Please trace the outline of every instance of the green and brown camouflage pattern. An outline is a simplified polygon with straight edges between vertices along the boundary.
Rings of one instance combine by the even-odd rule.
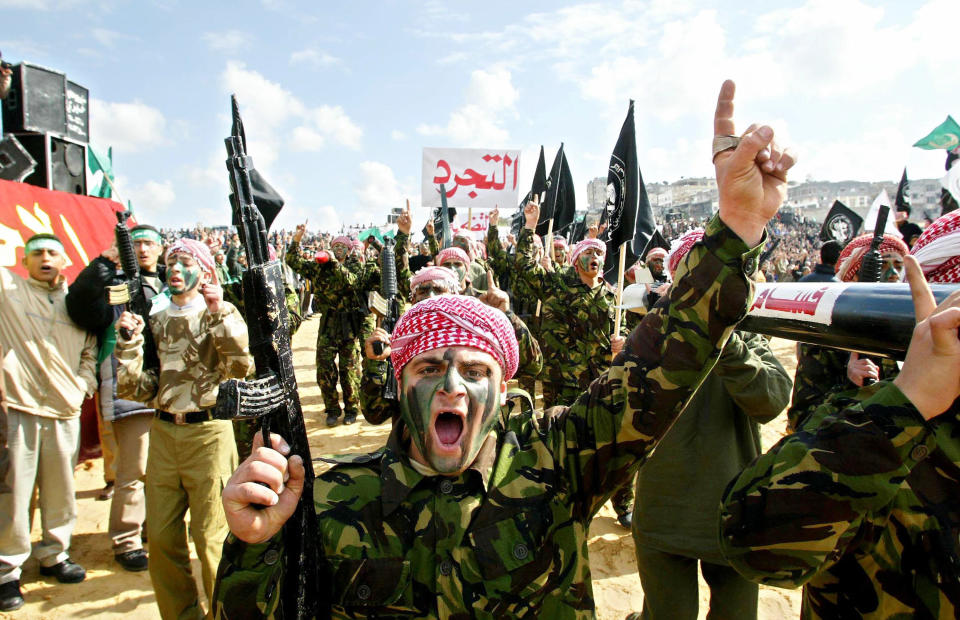
[[[298,242],[293,241],[286,253],[285,261],[298,274],[312,282],[314,297],[318,304],[321,315],[316,348],[316,379],[321,392],[327,416],[338,417],[341,411],[340,398],[337,389],[338,380],[343,394],[343,410],[349,414],[358,414],[360,409],[359,398],[359,388],[362,373],[359,354],[359,340],[362,332],[363,306],[358,306],[358,289],[363,272],[363,264],[356,255],[350,253],[341,264],[331,253],[328,262],[321,264],[315,261],[302,258]]]
[[[118,360],[117,379],[117,397],[143,403],[152,408],[171,413],[195,412],[213,407],[216,401],[220,383],[231,378],[245,378],[253,369],[253,360],[249,353],[247,327],[237,308],[225,301],[220,312],[210,313],[202,302],[199,307],[177,309],[172,304],[149,317],[150,325],[157,347],[160,364],[160,370],[143,368],[143,333],[134,335],[129,341],[118,339],[115,351]]]
[[[571,267],[548,271],[534,259],[533,231],[524,228],[519,235],[517,254],[518,273],[542,304],[539,341],[546,360],[545,368],[540,378],[544,385],[544,407],[571,404],[570,398],[582,391],[608,367],[611,357],[610,339],[614,332],[616,305],[616,292],[603,281],[591,288],[582,282],[575,269]],[[625,334],[625,319],[621,315],[621,334]]]
[[[760,583],[791,588],[803,586],[802,618],[874,618],[878,619],[955,618],[960,612],[960,408],[956,402],[948,412],[927,423],[894,384],[885,382],[838,394],[812,414],[799,431],[787,437],[757,459],[730,483],[725,493],[720,517],[720,544],[725,557],[744,577]]]
[[[852,389],[855,385],[847,378],[847,365],[851,352],[829,347],[798,343],[798,358],[793,388],[791,405],[787,412],[789,428],[794,430],[802,426],[809,415],[834,394]],[[873,359],[880,362],[880,379],[892,380],[900,372],[896,361],[887,358]]]
[[[489,436],[474,465],[458,477],[423,477],[406,459],[408,440],[403,422],[396,424],[387,446],[373,454],[344,457],[314,482],[314,502],[333,583],[317,584],[331,590],[334,618],[591,618],[595,616],[587,543],[589,522],[614,489],[626,484],[674,421],[717,359],[735,324],[745,315],[753,284],[745,274],[754,271],[761,245],[750,250],[716,219],[708,226],[706,243],[694,247],[680,270],[682,276],[671,292],[670,303],[655,309],[628,339],[625,348],[608,370],[568,408],[558,408],[542,418],[523,411],[510,416]],[[216,618],[248,617],[258,611],[272,616],[283,572],[280,538],[252,547],[231,538],[226,542],[212,612]]]

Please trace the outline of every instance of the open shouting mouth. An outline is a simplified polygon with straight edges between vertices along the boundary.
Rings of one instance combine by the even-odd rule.
[[[432,423],[432,434],[436,439],[437,448],[443,452],[454,451],[458,450],[460,444],[464,434],[465,424],[465,414],[455,411],[439,411],[434,416]]]

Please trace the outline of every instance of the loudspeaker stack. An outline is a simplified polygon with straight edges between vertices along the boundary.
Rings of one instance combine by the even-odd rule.
[[[21,178],[24,182],[57,191],[86,195],[86,174],[87,146],[89,139],[89,94],[87,89],[67,79],[64,74],[33,64],[21,63],[13,66],[13,78],[10,91],[3,103],[2,113],[4,138],[16,140],[36,163],[35,171]],[[4,170],[0,161],[0,174]]]

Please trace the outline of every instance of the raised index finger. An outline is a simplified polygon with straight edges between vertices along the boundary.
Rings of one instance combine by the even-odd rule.
[[[729,79],[724,81],[718,97],[714,123],[714,136],[729,135],[735,135],[735,128],[733,119],[734,105],[735,83]]]

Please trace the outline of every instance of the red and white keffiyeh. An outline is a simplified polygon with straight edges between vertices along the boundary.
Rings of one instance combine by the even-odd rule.
[[[471,262],[469,257],[465,251],[458,247],[453,246],[439,251],[435,258],[435,264],[442,266],[446,262],[450,260],[459,260],[465,265],[469,265]]]
[[[836,272],[839,279],[845,282],[851,282],[856,280],[865,254],[869,249],[873,239],[873,232],[859,236],[850,241],[844,248],[839,255],[836,267]],[[881,254],[888,252],[896,252],[906,256],[910,251],[907,245],[901,239],[889,234],[884,234],[879,249]]]
[[[565,238],[561,237],[558,237],[554,238],[553,243],[554,247],[561,247],[565,248],[569,246]]]
[[[513,327],[503,312],[485,304],[473,297],[458,295],[440,295],[417,303],[401,316],[391,336],[391,358],[398,383],[405,365],[416,356],[427,351],[454,346],[465,346],[475,348],[491,355],[501,367],[504,381],[509,380],[516,372],[519,360],[518,345]]]
[[[577,259],[581,253],[591,248],[599,250],[601,257],[605,255],[606,247],[604,243],[597,239],[587,238],[589,239],[584,239],[577,243],[572,250],[570,260],[571,264],[576,264]]]
[[[342,236],[335,237],[331,242],[331,248],[333,245],[340,244],[345,245],[348,249],[352,247],[352,241],[353,241],[350,237],[341,235]]]
[[[186,254],[194,258],[204,271],[212,274],[215,270],[215,262],[209,248],[205,243],[188,238],[181,238],[169,246],[167,253],[167,257],[177,254]]]
[[[667,250],[663,248],[659,247],[654,247],[647,253],[646,257],[646,261],[649,261],[653,259],[660,258],[665,259],[667,255]]]
[[[703,239],[705,232],[703,228],[696,228],[687,232],[678,239],[671,242],[671,247],[666,259],[667,264],[670,275],[673,276],[684,258],[695,244]]]
[[[451,292],[459,291],[460,287],[459,278],[455,272],[448,268],[440,266],[427,266],[422,268],[410,278],[410,285],[411,291],[415,291],[419,285],[425,282],[440,281],[445,283]]]
[[[915,243],[911,252],[918,261],[928,282],[947,283],[960,283],[960,211],[952,211],[940,217],[927,227]]]

